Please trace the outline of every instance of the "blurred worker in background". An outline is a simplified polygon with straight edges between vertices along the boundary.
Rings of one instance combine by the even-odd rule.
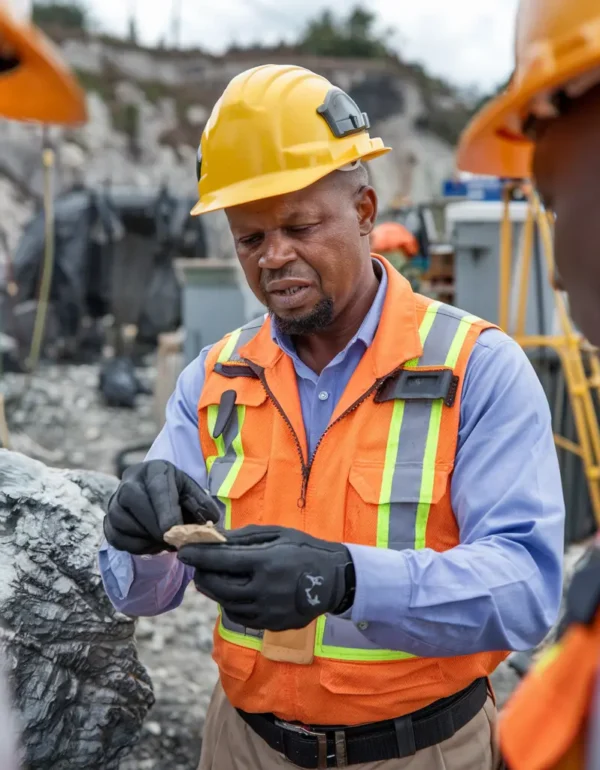
[[[77,124],[86,121],[85,96],[52,44],[42,33],[29,23],[30,3],[22,2],[16,3],[0,2],[0,117],[45,123],[58,123]],[[0,769],[5,770],[16,770],[18,764],[16,726],[9,709],[9,702],[4,685],[0,681]]]
[[[390,221],[381,223],[375,226],[370,237],[371,250],[387,259],[395,269],[409,281],[414,292],[420,289],[420,270],[413,266],[413,260],[419,253],[419,244],[416,237],[403,225],[397,222]]]
[[[204,131],[198,156],[199,201],[194,214],[225,209],[247,282],[270,312],[207,348],[183,372],[167,407],[166,424],[144,463],[129,469],[109,505],[100,562],[106,588],[116,608],[133,615],[155,615],[179,606],[189,581],[221,606],[213,646],[220,677],[207,714],[200,769],[209,770],[343,767],[428,770],[495,770],[499,765],[495,737],[496,711],[487,678],[511,650],[527,650],[542,640],[556,618],[561,597],[564,505],[548,405],[536,375],[521,348],[498,329],[455,308],[418,296],[383,257],[370,253],[369,240],[377,216],[377,199],[363,163],[389,151],[380,139],[370,138],[368,118],[349,96],[323,78],[299,67],[266,65],[235,76],[216,105]],[[170,553],[163,534],[174,524],[220,519],[227,534],[226,544],[195,544]]]
[[[459,168],[473,172],[520,179],[533,176],[544,206],[555,215],[555,254],[561,288],[568,292],[572,319],[592,343],[600,346],[600,142],[600,3],[596,0],[520,0],[516,32],[516,69],[508,89],[481,111],[463,135],[458,155]],[[600,671],[600,540],[584,568],[575,576],[567,598],[567,630],[557,646],[552,648],[516,693],[503,716],[501,734],[502,749],[511,770],[553,770],[572,768],[600,769],[600,686],[596,685]]]

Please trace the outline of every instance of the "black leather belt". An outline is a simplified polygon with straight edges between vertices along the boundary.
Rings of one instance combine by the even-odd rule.
[[[335,768],[410,756],[421,750],[438,744],[450,738],[475,717],[483,707],[487,698],[487,680],[483,678],[477,680],[466,689],[450,697],[439,700],[420,710],[394,720],[388,720],[354,727],[308,726],[281,721],[271,714],[251,714],[238,709],[239,715],[268,745],[298,767],[305,768]]]

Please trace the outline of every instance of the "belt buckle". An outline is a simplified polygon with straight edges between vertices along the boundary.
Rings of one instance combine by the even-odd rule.
[[[328,759],[335,759],[336,763],[333,767],[348,767],[346,742],[344,730],[332,730],[335,737],[335,754],[328,756],[327,749],[327,733],[312,730],[307,726],[295,724],[276,719],[275,724],[285,730],[305,736],[316,738],[317,742],[317,767],[318,769],[331,767],[328,764]]]

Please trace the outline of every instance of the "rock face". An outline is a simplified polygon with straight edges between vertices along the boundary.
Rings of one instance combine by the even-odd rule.
[[[138,659],[134,639],[134,621],[114,611],[104,591],[97,565],[97,549],[101,539],[103,506],[116,485],[116,479],[95,472],[52,469],[25,456],[0,449],[0,654],[4,657],[13,695],[13,705],[20,723],[25,766],[30,770],[86,770],[94,768],[117,770],[120,761],[138,739],[142,723],[154,701],[151,680]]]

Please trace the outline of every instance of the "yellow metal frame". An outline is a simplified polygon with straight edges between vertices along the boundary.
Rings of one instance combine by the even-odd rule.
[[[580,457],[583,463],[595,519],[600,527],[600,429],[593,398],[593,389],[600,397],[600,362],[597,349],[593,347],[576,331],[570,318],[563,293],[554,286],[555,266],[553,249],[552,216],[544,211],[537,195],[530,185],[519,184],[528,201],[528,208],[523,230],[522,249],[518,274],[513,276],[513,242],[510,209],[511,194],[517,183],[508,183],[504,190],[504,209],[501,230],[500,278],[499,285],[499,326],[512,335],[523,348],[552,348],[559,357],[564,373],[579,444],[555,433],[555,442],[557,446]],[[536,224],[539,231],[548,279],[554,290],[554,300],[561,332],[557,335],[526,335],[525,324],[530,274],[534,250],[534,233]],[[511,289],[516,283],[518,290],[516,322],[514,329],[510,328]],[[592,375],[587,377],[585,362]]]

